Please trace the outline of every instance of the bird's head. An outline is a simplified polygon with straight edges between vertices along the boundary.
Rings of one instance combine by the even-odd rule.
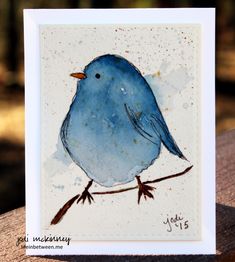
[[[89,91],[99,92],[103,90],[107,90],[107,88],[112,88],[117,89],[117,86],[123,84],[127,86],[126,82],[127,83],[131,83],[137,77],[141,77],[140,72],[128,61],[124,58],[120,56],[115,55],[111,55],[107,54],[109,55],[104,55],[97,58],[93,60],[85,67],[84,72],[72,73],[71,76],[79,79],[80,83],[80,88],[84,88],[89,89]],[[119,90],[114,90],[117,91]]]

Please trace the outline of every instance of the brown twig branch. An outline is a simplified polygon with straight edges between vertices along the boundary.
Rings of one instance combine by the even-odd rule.
[[[75,201],[77,199],[78,199],[77,203],[78,202],[82,199],[81,198],[80,194],[78,194],[65,203],[64,206],[60,209],[52,220],[51,223],[51,225],[55,225],[55,224],[59,223],[65,214]],[[175,178],[183,175],[187,173],[192,169],[193,165],[187,168],[183,171],[182,172],[171,175],[153,180],[143,182],[143,184],[147,184],[158,183],[165,180]],[[95,195],[99,195],[112,194],[120,193],[136,189],[138,188],[138,184],[137,186],[130,187],[117,190],[108,191],[98,192],[92,192],[91,194]]]
[[[60,221],[65,214],[75,201],[78,197],[79,198],[80,195],[79,194],[75,196],[65,203],[63,207],[59,210],[51,222],[51,225],[54,225],[60,222]]]
[[[144,184],[148,184],[161,182],[161,181],[173,178],[184,175],[185,174],[191,170],[193,166],[191,166],[187,168],[183,171],[182,172],[171,175],[164,177],[149,181],[146,181],[142,183]],[[92,192],[92,194],[97,195],[109,194],[113,194],[120,193],[128,191],[135,189],[139,188],[138,187],[138,185],[136,186],[130,187],[117,190],[110,191],[98,192]]]

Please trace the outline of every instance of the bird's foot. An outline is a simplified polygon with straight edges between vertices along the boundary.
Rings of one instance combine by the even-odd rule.
[[[136,177],[138,184],[139,189],[138,194],[138,205],[140,202],[141,196],[143,195],[146,201],[147,197],[154,199],[154,197],[152,193],[149,191],[152,191],[156,188],[151,186],[146,185],[143,183],[141,181],[139,176],[136,176]]]
[[[89,192],[88,190],[84,190],[81,195],[77,201],[78,204],[81,200],[83,205],[86,199],[87,199],[90,205],[92,202],[93,201],[94,201],[93,197],[92,196]]]
[[[83,205],[86,199],[87,199],[90,205],[92,202],[93,201],[94,201],[93,197],[92,196],[89,192],[88,190],[92,184],[93,181],[91,180],[85,188],[80,197],[78,198],[77,202],[78,204],[81,200]]]

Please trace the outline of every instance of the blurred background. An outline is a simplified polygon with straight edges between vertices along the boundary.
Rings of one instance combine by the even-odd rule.
[[[24,64],[23,41],[23,9],[28,8],[151,8],[170,7],[174,8],[179,7],[216,7],[217,24],[216,57],[216,64],[217,68],[216,75],[216,117],[217,123],[216,130],[217,134],[235,128],[235,0],[216,1],[182,0],[175,1],[163,0],[101,0],[37,0],[1,0],[0,3],[0,214],[24,205],[25,201],[24,190],[24,127]]]

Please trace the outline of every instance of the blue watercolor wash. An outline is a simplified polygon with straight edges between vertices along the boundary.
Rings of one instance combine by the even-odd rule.
[[[144,78],[136,67],[124,58],[120,56],[107,54],[99,57],[90,62],[85,68],[84,71],[86,78],[78,81],[76,94],[60,130],[60,134],[63,145],[74,162],[85,171],[88,177],[103,186],[110,187],[119,184],[124,184],[131,181],[144,170],[151,166],[160,153],[161,143],[173,154],[181,158],[185,159],[183,155],[170,133],[150,87]]]

